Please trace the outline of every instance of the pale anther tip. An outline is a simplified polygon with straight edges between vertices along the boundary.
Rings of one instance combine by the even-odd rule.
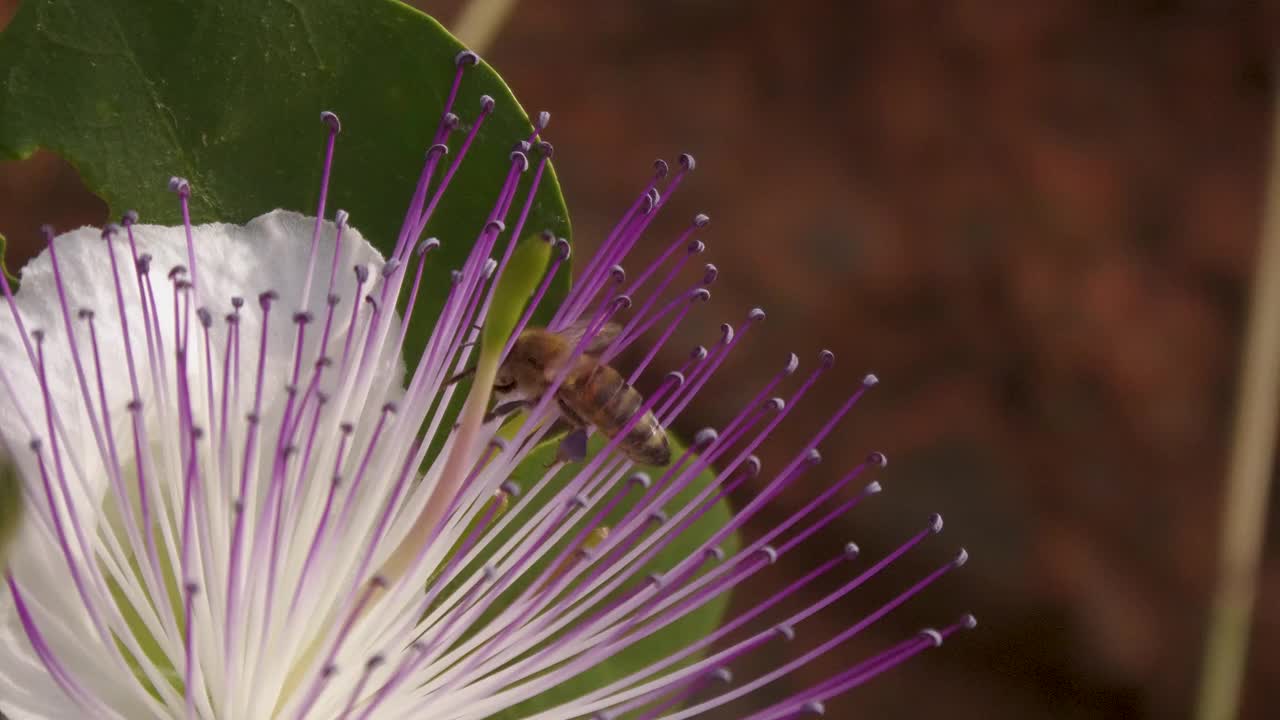
[[[878,377],[874,374],[868,373],[863,377],[862,384],[867,387],[871,387],[877,385],[879,381]]]
[[[474,65],[478,63],[480,58],[479,58],[478,54],[470,50],[461,50],[455,57],[455,65]]]
[[[710,290],[704,287],[701,287],[694,290],[691,297],[692,300],[700,302],[708,302],[712,296],[712,294]]]
[[[942,515],[935,513],[929,516],[928,525],[931,532],[938,533],[942,530],[944,525]]]
[[[707,214],[699,213],[694,216],[693,223],[695,227],[702,228],[708,225],[711,220]]]
[[[638,485],[646,489],[650,488],[652,482],[651,477],[648,473],[642,472],[636,472],[629,477],[628,482]]]
[[[706,249],[706,244],[699,240],[692,240],[687,245],[686,249],[689,254],[694,255],[703,253]]]
[[[748,474],[753,477],[758,475],[762,468],[762,462],[757,455],[749,455],[744,461],[747,467]]]
[[[726,345],[732,342],[735,336],[735,331],[733,327],[727,323],[721,323],[720,328],[722,336],[721,342]]]
[[[811,464],[816,464],[821,462],[822,456],[820,451],[816,448],[810,448],[805,455],[805,461]]]
[[[548,127],[552,117],[550,112],[545,110],[539,112],[536,117],[535,127],[539,130],[543,130]]]
[[[122,215],[121,224],[125,226],[130,226],[137,223],[139,220],[139,214],[134,210],[128,210]]]
[[[793,640],[795,637],[795,630],[791,625],[785,624],[776,626],[775,630],[784,640],[789,641]]]
[[[428,148],[427,153],[428,158],[433,154],[439,154],[442,156],[447,156],[449,152],[448,146],[442,143],[437,143]]]
[[[109,239],[114,234],[121,230],[121,226],[115,223],[107,223],[103,228],[101,233],[102,239]]]
[[[698,345],[690,352],[690,360],[699,361],[703,360],[708,356],[708,352],[704,345]]]
[[[961,548],[958,552],[953,562],[955,567],[960,567],[966,564],[969,558],[969,555],[966,549]]]
[[[415,252],[420,256],[428,252],[440,247],[441,243],[437,238],[432,237],[420,242]]]
[[[655,170],[655,176],[659,179],[664,178],[669,172],[669,164],[664,160],[659,158],[654,161],[653,166]]]
[[[883,485],[878,481],[872,481],[866,485],[864,489],[867,494],[877,494],[883,491]]]
[[[341,130],[341,123],[337,114],[331,111],[322,111],[320,115],[321,122],[327,126],[333,134],[338,134]]]
[[[554,244],[554,248],[561,260],[562,261],[569,259],[572,252],[570,243],[564,238],[558,238]]]
[[[967,629],[972,629],[977,628],[978,622],[975,616],[970,613],[968,613],[961,617],[960,624]]]
[[[346,227],[349,221],[349,212],[343,209],[340,209],[336,211],[334,219],[335,225],[341,228]]]
[[[534,151],[538,153],[542,158],[549,159],[553,158],[555,154],[554,146],[550,142],[544,141],[540,141],[534,145]]]
[[[682,153],[679,157],[679,161],[682,167],[687,171],[693,171],[696,167],[696,160],[692,154],[688,153]]]
[[[760,321],[765,319],[766,315],[765,311],[761,308],[756,307],[749,311],[748,318],[753,321]]]
[[[718,437],[718,431],[710,427],[698,430],[694,437],[694,443],[695,447],[705,447],[715,441]]]
[[[934,647],[938,647],[942,645],[944,639],[940,632],[930,627],[919,632],[920,636],[930,641]]]
[[[615,297],[612,302],[616,305],[616,310],[624,310],[629,309],[632,305],[632,301],[631,296],[624,294]]]
[[[480,101],[481,111],[487,113],[493,111],[496,105],[496,101],[493,97],[486,94],[481,96]]]
[[[873,451],[868,457],[868,462],[882,468],[886,467],[888,463],[887,455],[879,451]]]
[[[730,684],[733,680],[733,674],[730,668],[726,667],[720,667],[712,673],[713,678],[725,684]]]
[[[824,368],[828,368],[832,367],[835,361],[835,354],[829,350],[825,349],[819,352],[819,359],[820,363]]]
[[[450,130],[456,129],[461,124],[461,120],[459,116],[452,112],[447,112],[442,118],[442,122],[445,127]]]
[[[526,172],[530,166],[530,162],[526,153],[519,150],[512,152],[509,156],[513,163],[519,164],[521,167],[521,172]]]
[[[718,275],[718,269],[714,264],[708,263],[704,267],[703,284],[710,284],[714,282]],[[699,241],[698,245],[703,245]]]
[[[825,715],[825,706],[821,700],[814,700],[806,703],[803,708],[803,712],[812,715],[822,716]]]
[[[843,549],[843,553],[846,559],[855,559],[860,553],[860,548],[855,542],[848,542]]]
[[[784,373],[788,375],[793,374],[798,369],[799,363],[799,359],[797,353],[790,353],[786,364],[784,367]]]
[[[670,371],[665,376],[665,380],[672,383],[677,388],[682,386],[686,380],[684,373],[677,371]]]
[[[758,551],[763,555],[769,564],[775,564],[778,558],[778,551],[773,547],[769,545],[764,545]]]

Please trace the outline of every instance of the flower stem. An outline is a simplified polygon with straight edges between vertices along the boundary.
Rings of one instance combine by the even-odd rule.
[[[1256,264],[1251,306],[1244,341],[1221,527],[1218,572],[1206,642],[1196,718],[1200,720],[1228,720],[1237,717],[1248,649],[1251,618],[1256,596],[1272,471],[1277,425],[1277,400],[1280,395],[1280,103],[1273,111],[1272,157],[1266,199],[1264,222]]]

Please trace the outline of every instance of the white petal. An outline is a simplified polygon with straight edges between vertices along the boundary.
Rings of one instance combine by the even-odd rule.
[[[122,469],[136,466],[129,404],[133,397],[126,348],[132,352],[153,464],[150,481],[160,495],[181,492],[183,470],[179,463],[174,352],[177,342],[170,268],[191,265],[184,228],[139,225],[132,228],[138,252],[152,256],[150,278],[156,299],[157,359],[167,367],[166,383],[154,382],[133,257],[124,231],[112,240],[129,325],[128,344],[122,331],[108,247],[97,228],[82,228],[55,239],[58,265],[94,417],[101,419],[96,371],[86,323],[76,317],[81,308],[92,309],[113,437]],[[270,312],[261,414],[265,423],[282,412],[297,330],[293,313],[307,310],[318,320],[325,318],[337,228],[331,223],[323,224],[309,297],[302,299],[315,219],[277,210],[241,226],[218,224],[193,227],[196,304],[209,309],[215,320],[209,332],[213,369],[220,374],[228,332],[223,316],[232,311],[231,297],[244,298],[239,327],[241,345],[238,406],[228,409],[239,445],[244,415],[252,410],[263,316],[257,295],[270,289],[279,295]],[[0,364],[13,392],[0,387],[0,436],[18,464],[35,505],[10,549],[13,573],[47,641],[71,672],[126,718],[151,716],[133,672],[109,657],[88,617],[56,538],[34,453],[28,447],[33,437],[41,438],[49,474],[54,475],[44,402],[37,376],[8,308],[0,309]],[[85,402],[66,332],[48,249],[23,268],[16,302],[26,329],[44,331],[44,362],[51,400],[66,431],[56,435],[76,520],[98,559],[110,554],[105,542],[104,507],[113,494],[105,457]],[[0,631],[5,635],[0,651],[0,706],[10,717],[68,717],[65,700],[30,647],[7,590],[0,593]],[[355,297],[354,264],[365,265],[371,273],[365,292],[375,285],[384,259],[356,230],[347,227],[343,232],[336,287],[341,298],[330,342],[341,344]],[[189,372],[192,410],[196,425],[207,425],[203,336],[196,318],[191,317]],[[73,533],[64,521],[74,559],[86,570]],[[318,347],[319,324],[308,337],[308,347]],[[128,542],[117,526],[115,536]]]

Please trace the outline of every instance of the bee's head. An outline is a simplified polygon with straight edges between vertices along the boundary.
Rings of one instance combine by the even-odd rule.
[[[505,399],[515,391],[518,384],[512,367],[512,361],[509,359],[502,364],[495,377],[493,388],[494,393],[501,399]]]

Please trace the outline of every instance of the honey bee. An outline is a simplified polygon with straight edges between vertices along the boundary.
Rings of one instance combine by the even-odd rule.
[[[579,459],[585,455],[586,427],[593,426],[610,439],[616,438],[641,408],[644,398],[614,368],[600,360],[600,355],[621,330],[616,324],[606,324],[588,341],[582,353],[577,357],[555,396],[562,420],[571,430],[561,445],[561,459]],[[490,416],[503,414],[531,405],[541,399],[570,358],[588,328],[584,322],[555,332],[541,327],[528,327],[516,339],[508,356],[498,370],[493,388],[499,402]],[[666,432],[651,411],[645,410],[617,445],[620,452],[633,461],[641,464],[663,466],[670,462],[671,452]]]

